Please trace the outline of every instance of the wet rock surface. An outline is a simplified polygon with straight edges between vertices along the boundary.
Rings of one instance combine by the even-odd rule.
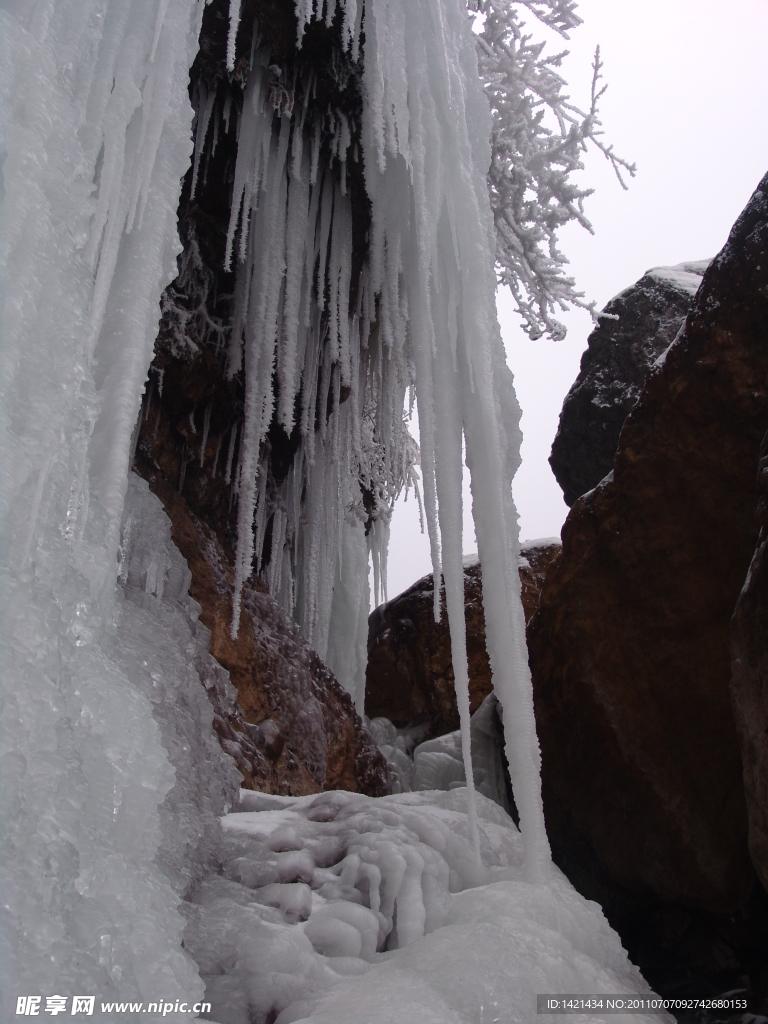
[[[611,471],[622,425],[638,399],[650,368],[674,340],[685,319],[709,260],[651,269],[639,280],[607,303],[599,324],[590,335],[577,378],[565,398],[549,462],[569,507],[580,496],[593,488]]]
[[[768,940],[766,897],[750,865],[741,755],[731,703],[730,623],[758,540],[756,468],[768,417],[768,182],[764,179],[735,225],[724,249],[707,270],[680,337],[650,373],[638,402],[623,426],[612,475],[575,503],[564,527],[562,554],[549,572],[527,632],[541,750],[545,815],[555,860],[582,893],[600,902],[635,960],[661,992],[685,984],[723,991],[748,974],[750,983],[767,988]],[[758,655],[751,654],[753,681],[741,687],[757,699]],[[743,716],[752,735],[758,720],[745,701]],[[758,613],[754,597],[745,600],[742,622]],[[759,649],[759,630],[750,634]]]
[[[440,623],[435,623],[433,611],[434,577],[430,574],[417,582],[402,594],[373,611],[369,620],[368,663],[366,681],[366,712],[371,718],[384,717],[401,727],[413,723],[427,723],[424,741],[454,731],[460,726],[455,696],[449,632],[444,603]],[[473,714],[492,690],[490,665],[485,645],[485,624],[482,601],[482,581],[480,563],[465,565],[465,611],[470,687],[470,709]],[[560,552],[560,542],[554,539],[532,542],[523,548],[519,565],[524,609],[528,619],[536,606],[546,570]]]

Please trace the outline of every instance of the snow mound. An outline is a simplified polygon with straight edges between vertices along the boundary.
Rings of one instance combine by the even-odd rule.
[[[212,1017],[221,1024],[248,1024],[253,1019],[320,1024],[411,1024],[415,1020],[447,1024],[487,1024],[492,1021],[526,1021],[534,1019],[537,992],[651,992],[596,905],[583,899],[555,868],[548,886],[524,882],[522,837],[507,814],[496,804],[476,794],[483,865],[476,864],[468,825],[466,788],[446,792],[410,793],[376,799],[340,791],[295,799],[242,791],[240,811],[223,817],[222,873],[204,880],[190,909],[184,944],[198,962],[212,1006]]]

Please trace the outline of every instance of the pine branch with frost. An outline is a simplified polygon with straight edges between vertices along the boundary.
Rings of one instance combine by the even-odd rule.
[[[598,47],[594,59],[590,106],[586,113],[571,103],[559,69],[568,51],[546,57],[543,42],[533,41],[517,11],[523,7],[564,38],[581,23],[572,0],[471,0],[469,8],[484,19],[477,39],[479,71],[493,112],[492,155],[488,184],[496,232],[498,280],[510,288],[527,333],[534,339],[545,334],[557,340],[566,332],[554,313],[574,305],[588,310],[596,317],[594,302],[587,302],[565,270],[568,261],[558,247],[558,230],[573,220],[592,233],[583,203],[593,190],[577,187],[572,175],[583,168],[582,157],[589,144],[596,146],[610,162],[623,188],[622,170],[633,176],[636,169],[605,143],[597,106],[606,88],[601,82],[602,65]]]

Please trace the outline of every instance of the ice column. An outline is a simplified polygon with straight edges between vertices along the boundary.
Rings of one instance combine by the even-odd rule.
[[[478,76],[475,46],[463,0],[368,0],[365,11],[365,106],[363,132],[366,184],[372,203],[369,292],[380,295],[377,324],[392,359],[412,362],[419,410],[423,479],[436,580],[443,573],[467,777],[470,782],[468,682],[464,617],[461,523],[462,434],[471,476],[474,515],[483,579],[487,642],[496,692],[503,705],[507,751],[525,846],[527,875],[532,881],[546,878],[550,857],[541,801],[540,764],[517,570],[518,528],[510,481],[519,464],[520,414],[495,315],[494,237],[486,180],[490,157],[491,114]]]

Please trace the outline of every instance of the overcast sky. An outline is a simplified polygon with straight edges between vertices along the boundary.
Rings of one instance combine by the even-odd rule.
[[[640,4],[617,0],[581,0],[577,9],[584,22],[561,47],[571,50],[563,69],[575,105],[586,104],[590,85],[592,53],[599,42],[608,90],[600,105],[605,137],[621,155],[637,164],[637,174],[624,193],[600,153],[587,155],[580,183],[596,190],[585,208],[596,232],[593,237],[577,226],[562,233],[562,245],[580,289],[601,306],[652,267],[711,257],[724,245],[730,228],[768,167],[768,0],[645,0]],[[590,316],[576,311],[563,317],[569,332],[564,342],[530,341],[518,327],[509,294],[499,293],[498,312],[508,356],[523,412],[523,464],[513,487],[524,539],[557,535],[568,511],[547,462],[562,402],[575,377],[590,329]],[[394,596],[431,569],[427,540],[421,534],[414,500],[398,504],[393,521],[389,563],[389,596]],[[475,551],[472,522],[465,523],[465,552]],[[471,517],[465,498],[465,518]]]

